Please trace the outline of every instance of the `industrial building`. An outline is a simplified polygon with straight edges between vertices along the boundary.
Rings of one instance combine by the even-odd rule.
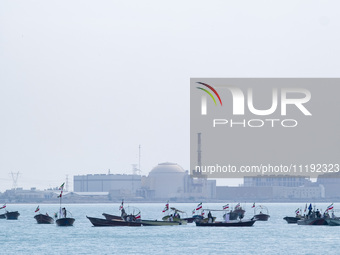
[[[247,187],[270,187],[277,186],[282,187],[280,186],[287,187],[298,187],[308,185],[311,183],[310,178],[305,176],[294,176],[286,175],[282,176],[282,175],[278,176],[272,175],[264,176],[258,175],[260,176],[252,177],[244,177],[244,186]]]
[[[130,174],[100,174],[90,175],[92,174],[74,176],[74,192],[109,192],[109,196],[113,198],[132,197],[138,197],[146,199],[185,199],[190,200],[210,198],[215,198],[216,194],[216,181],[203,178],[193,178],[189,175],[189,171],[185,170],[178,164],[166,162],[167,163],[160,163],[151,170],[148,176],[142,176],[134,174],[128,175]]]
[[[82,175],[74,176],[74,192],[116,192],[122,195],[129,196],[135,196],[137,190],[141,188],[141,176],[132,174],[131,175],[123,174],[90,174],[86,175]]]

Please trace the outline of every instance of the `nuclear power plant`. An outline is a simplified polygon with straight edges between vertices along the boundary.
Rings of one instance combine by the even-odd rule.
[[[175,163],[166,162],[164,163],[160,163],[151,170],[148,176],[133,175],[107,174],[83,175],[74,176],[74,192],[109,192],[111,197],[138,197],[146,199],[190,199],[194,200],[200,198],[215,198],[216,194],[216,181],[199,178],[194,178],[189,175],[189,171],[184,169],[179,165]]]

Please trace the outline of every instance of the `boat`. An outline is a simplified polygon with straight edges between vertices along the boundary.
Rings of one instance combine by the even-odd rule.
[[[64,218],[60,218],[56,220],[57,227],[58,226],[73,226],[73,225],[75,221],[75,219],[73,218],[62,217]]]
[[[297,224],[298,221],[301,220],[305,219],[305,216],[302,216],[300,213],[300,209],[299,207],[296,211],[295,209],[295,215],[296,213],[295,217],[293,216],[287,216],[283,218],[283,219],[287,221],[288,224]],[[307,207],[307,203],[306,206],[305,211],[306,213]],[[312,208],[310,204],[310,206],[310,211]]]
[[[285,216],[287,217],[282,218],[287,221],[288,224],[297,224],[298,221],[304,219],[304,217],[302,216],[297,217],[293,217]]]
[[[100,227],[105,227],[124,226],[142,226],[142,223],[139,221],[126,221],[121,219],[119,220],[110,220],[98,218],[90,217],[86,216],[93,225],[93,226]]]
[[[7,211],[5,214],[7,220],[17,220],[20,214],[18,211],[14,211],[10,212]]]
[[[64,206],[62,209],[62,200],[63,188],[65,183],[63,183],[60,187],[61,192],[59,196],[58,196],[60,199],[60,205],[59,214],[57,214],[57,218],[55,222],[56,222],[57,226],[73,226],[75,219],[71,217],[67,217],[67,212],[68,212]]]
[[[193,217],[183,217],[183,215],[187,216],[186,212],[180,210],[174,207],[170,207],[171,210],[170,211],[167,215],[162,218],[163,221],[168,221],[172,220],[173,221],[178,221],[184,223],[182,224],[191,223],[196,219]],[[182,217],[181,215],[182,213]]]
[[[340,226],[340,218],[328,218],[330,219],[325,219],[328,225],[331,226]]]
[[[223,222],[222,221],[208,222],[196,221],[196,226],[203,227],[249,227],[253,226],[256,221],[257,220],[229,220],[231,221]]]
[[[308,208],[309,212],[308,213],[304,218],[297,221],[297,224],[300,225],[328,225],[327,221],[325,220],[329,218],[329,216],[327,210],[326,211],[323,216],[323,218],[318,208],[316,211],[314,205],[314,210],[312,210],[312,206],[310,203],[310,206]],[[298,208],[297,212],[299,210]],[[327,211],[327,215],[326,213]]]
[[[6,217],[6,213],[2,214],[0,214],[0,219],[5,219]],[[6,204],[4,204],[1,208],[0,206],[0,210],[6,208]]]
[[[52,224],[54,223],[54,219],[48,215],[44,214],[38,214],[33,217],[36,219],[36,220],[38,224]]]
[[[267,207],[261,205],[254,207],[254,219],[258,221],[268,221],[269,217],[270,217],[269,212],[267,208]],[[264,212],[266,213],[263,213]]]

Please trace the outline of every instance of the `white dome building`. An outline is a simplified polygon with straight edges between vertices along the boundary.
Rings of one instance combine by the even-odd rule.
[[[181,197],[185,192],[186,184],[188,176],[188,172],[183,169],[182,167],[175,163],[165,162],[167,163],[161,163],[152,169],[148,176],[148,185],[150,190],[154,190],[155,198],[168,198]]]

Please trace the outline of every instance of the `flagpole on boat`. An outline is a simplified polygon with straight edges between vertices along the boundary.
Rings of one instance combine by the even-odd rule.
[[[59,214],[59,218],[61,218],[61,214],[60,216],[61,212],[61,201],[62,197],[60,193],[60,205]]]

